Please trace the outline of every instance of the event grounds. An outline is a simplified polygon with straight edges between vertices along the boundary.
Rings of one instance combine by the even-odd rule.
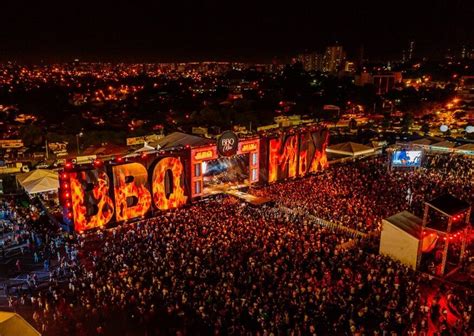
[[[1,200],[0,208],[12,220],[11,234],[2,247],[2,261],[11,260],[14,272],[3,282],[5,309],[17,311],[45,335],[424,335],[438,333],[442,335],[472,335],[474,329],[472,316],[472,281],[461,286],[426,273],[416,272],[377,253],[381,220],[405,209],[421,216],[423,202],[447,192],[472,204],[474,200],[474,170],[472,159],[451,155],[427,156],[423,167],[417,170],[388,170],[386,157],[376,157],[335,165],[313,176],[252,189],[251,193],[272,198],[275,204],[253,207],[226,196],[217,196],[152,218],[106,230],[79,236],[65,234],[53,226],[47,226],[36,205],[23,206],[13,199]],[[473,250],[472,243],[468,247],[464,268],[469,266]],[[11,279],[21,279],[13,285]]]

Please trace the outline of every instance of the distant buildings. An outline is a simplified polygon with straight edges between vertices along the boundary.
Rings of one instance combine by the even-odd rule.
[[[327,47],[324,55],[323,62],[323,71],[333,73],[335,73],[342,69],[344,65],[346,57],[346,54],[342,46],[338,45],[334,45],[336,46],[331,46]]]
[[[350,61],[346,61],[345,64],[344,71],[348,73],[354,73],[356,70],[356,66],[354,62]]]
[[[305,71],[323,71],[323,55],[319,53],[313,52],[312,53],[308,53],[300,54],[296,57],[297,61],[301,63]]]
[[[474,101],[474,76],[462,76],[460,84],[458,88],[457,95],[459,99],[469,104],[470,106]]]
[[[301,63],[306,71],[319,71],[332,73],[336,73],[342,70],[350,72],[353,72],[355,68],[355,64],[352,62],[348,62],[351,64],[346,64],[346,53],[341,45],[337,45],[326,47],[324,54],[319,53],[315,52],[305,53],[297,55],[296,60]]]
[[[401,72],[389,72],[391,73],[375,74],[373,76],[373,81],[376,91],[377,95],[382,95],[387,93],[392,90],[397,83],[401,83],[402,79],[402,77]]]
[[[372,74],[367,72],[363,72],[355,76],[355,84],[359,86],[363,86],[369,84],[373,84],[375,88],[376,93],[380,95],[386,94],[388,92],[393,89],[395,85],[402,82],[402,76],[401,72],[388,72],[378,73]]]

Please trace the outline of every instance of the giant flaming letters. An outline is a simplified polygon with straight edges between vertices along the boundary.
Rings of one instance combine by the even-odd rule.
[[[328,132],[324,129],[313,132],[307,131],[294,135],[287,135],[285,134],[278,138],[269,140],[268,182],[274,182],[283,178],[292,178],[298,176],[303,176],[311,172],[315,172],[324,168],[327,166],[327,159],[325,151],[328,139]]]
[[[326,152],[326,148],[328,143],[329,137],[329,133],[327,129],[322,130],[314,133],[310,133],[312,141],[314,145],[314,150],[312,162],[310,167],[309,172],[315,172],[323,169],[328,167],[328,162]]]
[[[175,157],[160,158],[153,170],[152,184],[150,189],[148,181],[149,174],[145,166],[137,162],[118,165],[111,168],[113,179],[113,192],[115,203],[111,198],[109,189],[110,183],[106,170],[102,168],[91,169],[83,171],[71,172],[69,176],[71,208],[73,215],[75,230],[81,232],[85,230],[104,227],[111,221],[115,211],[115,218],[117,222],[143,217],[149,212],[153,201],[154,207],[159,210],[164,210],[181,206],[188,200],[182,183],[184,168],[179,158]],[[69,191],[65,190],[63,194],[69,198]]]
[[[152,186],[154,206],[161,210],[165,210],[178,207],[186,203],[187,198],[183,188],[181,185],[181,181],[183,170],[183,166],[179,158],[172,157],[168,157],[159,161],[155,167],[153,173]],[[171,186],[167,196],[165,185],[166,175],[169,170],[171,173]]]
[[[269,182],[273,182],[279,179],[282,175],[286,177],[295,177],[297,172],[297,148],[298,140],[296,135],[292,135],[283,140],[282,138],[270,139],[269,148],[270,152],[269,167]]]
[[[75,226],[75,230],[79,232],[89,229],[97,228],[105,226],[112,218],[114,212],[114,208],[112,200],[109,196],[109,180],[104,170],[90,170],[70,173],[71,199],[72,207]]]
[[[115,204],[117,221],[121,221],[130,219],[140,217],[146,214],[150,208],[151,204],[151,195],[147,188],[147,182],[148,174],[146,169],[141,163],[129,163],[113,167]]]
[[[193,157],[183,156],[190,166],[186,170],[179,157],[157,157],[155,161],[147,159],[146,167],[142,163],[134,162],[112,165],[95,165],[95,169],[90,168],[83,170],[84,166],[75,168],[67,166],[61,178],[61,199],[64,203],[64,214],[67,221],[73,218],[75,231],[81,232],[89,229],[105,227],[113,218],[115,212],[115,220],[119,222],[146,216],[152,207],[157,210],[165,210],[182,206],[188,201],[184,174],[203,161],[217,157],[215,147],[206,146],[190,150]],[[292,178],[321,170],[327,166],[326,149],[328,138],[328,130],[313,128],[311,132],[307,129],[301,132],[292,130],[290,134],[282,134],[277,138],[266,139],[266,143],[261,154],[268,166],[263,168],[258,154],[262,148],[262,139],[247,139],[241,143],[239,154],[249,153],[250,171],[253,182],[258,181],[259,168],[268,169],[268,182],[274,182],[286,178]],[[188,175],[188,183],[194,186],[194,182],[202,183],[202,175],[199,170],[199,175]],[[109,183],[109,176],[113,177],[113,187]],[[201,195],[200,191],[195,194]]]

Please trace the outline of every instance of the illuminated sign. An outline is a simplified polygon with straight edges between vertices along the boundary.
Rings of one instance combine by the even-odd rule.
[[[81,232],[86,230],[105,227],[112,221],[122,222],[139,218],[144,218],[154,211],[160,211],[183,206],[192,198],[206,195],[203,186],[204,180],[202,170],[203,162],[216,159],[219,146],[221,155],[244,154],[248,160],[248,175],[249,183],[259,182],[261,175],[268,183],[287,178],[293,178],[315,172],[327,167],[326,147],[328,142],[328,130],[323,128],[279,134],[277,138],[255,138],[244,140],[239,143],[237,137],[231,132],[224,132],[217,145],[192,149],[182,156],[188,166],[184,166],[180,157],[149,157],[142,162],[128,162],[121,160],[121,164],[92,166],[68,165],[60,175],[60,198],[66,222],[73,223],[75,231]]]
[[[231,156],[236,154],[238,149],[238,138],[234,132],[230,131],[224,131],[219,137],[217,143],[217,149],[219,154],[226,157]]]
[[[124,221],[144,217],[153,207],[159,210],[165,210],[181,206],[187,202],[187,198],[182,181],[184,173],[184,168],[179,158],[174,157],[160,158],[154,167],[150,187],[148,181],[149,175],[147,169],[143,164],[136,162],[113,166],[111,170],[113,178],[113,184],[112,189],[108,175],[104,168],[66,173],[62,173],[60,191],[63,206],[67,207],[70,215],[67,217],[74,220],[74,230],[81,232],[85,230],[105,227],[112,219],[115,214],[115,221]],[[113,198],[110,194],[113,190]]]
[[[210,159],[214,157],[214,154],[212,150],[206,150],[204,151],[196,152],[194,156],[194,159],[198,161],[206,159]]]
[[[268,182],[274,182],[286,178],[292,178],[321,170],[327,167],[327,163],[326,148],[328,140],[328,133],[326,129],[302,132],[298,134],[284,134],[278,138],[269,139],[268,146]]]
[[[151,205],[151,194],[147,188],[147,183],[148,173],[145,167],[141,163],[129,163],[113,167],[115,204],[117,221],[122,221],[143,216],[147,213]]]
[[[24,145],[22,140],[14,140],[11,139],[7,140],[0,140],[0,148],[6,148],[4,149],[11,148],[22,148]]]
[[[160,160],[154,169],[153,174],[152,185],[153,199],[155,207],[160,210],[165,210],[179,207],[185,204],[187,200],[187,196],[185,196],[185,191],[181,183],[184,168],[179,158],[172,157],[168,157]],[[168,184],[170,188],[166,189],[166,180],[168,172],[170,174]]]
[[[257,143],[247,143],[242,145],[240,152],[243,153],[254,151],[255,151],[259,148],[258,147]]]
[[[297,167],[297,151],[298,139],[296,135],[292,135],[285,139],[281,138],[274,139],[270,139],[270,144],[269,175],[268,182],[274,182],[281,178],[296,177]]]
[[[103,227],[111,220],[114,212],[114,205],[112,200],[109,196],[109,178],[104,170],[91,170],[85,171],[74,172],[70,174],[69,184],[65,183],[61,186],[62,190],[62,197],[71,200],[72,212],[75,225],[75,230],[81,232],[90,229]]]

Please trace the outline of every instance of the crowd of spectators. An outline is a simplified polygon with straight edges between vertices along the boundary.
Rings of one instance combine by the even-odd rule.
[[[456,155],[436,155],[426,157],[424,165],[418,169],[389,169],[387,157],[381,157],[353,162],[349,164],[334,165],[319,174],[307,178],[277,183],[261,189],[257,193],[272,198],[280,205],[296,210],[303,211],[336,224],[343,225],[362,232],[368,232],[380,229],[382,219],[404,210],[409,210],[421,217],[424,201],[430,200],[444,193],[449,193],[471,204],[474,202],[474,164],[472,159]]]
[[[123,335],[222,335],[352,335],[393,333],[418,335],[428,331],[427,313],[423,310],[428,304],[421,289],[424,279],[404,266],[379,255],[367,253],[359,248],[346,253],[335,248],[348,237],[311,223],[301,216],[284,213],[271,206],[256,208],[225,198],[218,198],[163,214],[158,217],[78,239],[77,248],[82,251],[79,260],[65,260],[57,277],[51,278],[48,290],[34,296],[24,305],[31,305],[36,326],[47,335],[110,335],[119,333]],[[462,336],[473,326],[467,315],[463,322],[447,331]]]
[[[455,294],[440,286],[435,296],[427,294],[435,287],[431,278],[423,276],[392,260],[370,252],[358,243],[349,252],[337,247],[355,237],[349,233],[318,225],[304,212],[365,232],[377,229],[381,218],[406,209],[420,211],[423,200],[447,191],[472,203],[472,167],[463,159],[450,156],[426,158],[424,167],[417,170],[388,170],[384,159],[371,159],[333,167],[315,176],[265,187],[256,191],[274,198],[277,204],[254,207],[224,196],[218,196],[135,223],[121,225],[115,228],[77,236],[74,240],[61,238],[50,231],[37,233],[45,241],[30,251],[43,251],[43,259],[57,258],[56,267],[49,270],[49,278],[44,289],[37,289],[37,278],[27,277],[29,291],[10,299],[10,305],[25,316],[45,335],[360,335],[427,335],[436,330],[442,335],[470,335],[474,328],[471,316],[473,293],[469,290]],[[456,316],[455,323],[447,319],[449,311]],[[304,211],[282,211],[285,207]]]

